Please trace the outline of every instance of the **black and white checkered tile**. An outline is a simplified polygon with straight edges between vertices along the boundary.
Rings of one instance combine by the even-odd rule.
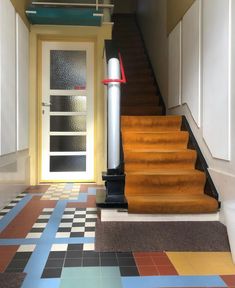
[[[27,193],[24,192],[20,194],[15,198],[6,206],[1,210],[0,211],[0,219],[1,219],[14,207],[24,198]]]
[[[54,209],[52,208],[44,208],[42,212],[37,219],[37,220],[30,231],[27,235],[26,238],[40,238],[49,220]]]
[[[95,229],[97,217],[97,209],[95,208],[66,208],[63,214],[58,230],[56,234],[56,238],[82,237],[95,237]]]

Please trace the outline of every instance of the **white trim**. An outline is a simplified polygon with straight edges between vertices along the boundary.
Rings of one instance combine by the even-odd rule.
[[[128,214],[128,212],[124,210],[120,209],[101,209],[101,221],[104,222],[114,221],[123,222],[129,222],[127,221],[134,222],[154,222],[185,221],[219,221],[219,213],[199,214],[140,214]]]
[[[50,132],[49,135],[52,136],[86,136],[87,134],[87,132]]]
[[[49,155],[52,156],[71,156],[75,155],[73,156],[87,155],[87,153],[85,152],[49,152]]]
[[[49,112],[50,116],[85,116],[88,114],[85,112]]]
[[[229,43],[228,44],[228,85],[228,157],[227,157],[230,162],[231,158],[231,145],[232,141],[231,134],[231,124],[232,120],[231,109],[231,105],[232,85],[232,78],[231,80],[232,74],[232,0],[229,0],[229,20],[228,35],[229,33],[228,39]]]

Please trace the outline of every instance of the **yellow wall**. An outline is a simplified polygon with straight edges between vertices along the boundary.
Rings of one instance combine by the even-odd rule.
[[[11,0],[11,1],[15,8],[17,13],[19,13],[19,14],[27,26],[29,27],[29,23],[25,14],[25,11],[27,7],[31,1],[29,0]]]
[[[40,65],[40,40],[62,40],[91,41],[95,42],[95,78],[94,89],[95,93],[94,97],[95,117],[95,177],[94,181],[101,184],[101,174],[106,168],[106,145],[104,140],[105,138],[105,123],[106,119],[105,114],[104,87],[101,82],[104,76],[103,52],[104,50],[104,39],[111,39],[111,35],[112,25],[106,24],[101,27],[61,26],[41,26],[39,25],[31,26],[30,41],[30,159],[31,163],[30,168],[30,172],[31,185],[36,184],[40,181],[40,173],[39,168],[40,162],[39,155],[40,127],[38,109],[39,109],[40,85],[39,73]]]
[[[195,0],[167,0],[167,29],[168,35],[171,31],[177,24],[183,16],[185,13],[191,6]]]

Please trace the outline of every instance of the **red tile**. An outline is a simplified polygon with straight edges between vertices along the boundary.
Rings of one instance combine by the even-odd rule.
[[[164,253],[166,252],[152,252],[150,253],[152,257],[169,257]]]
[[[159,275],[158,271],[155,266],[139,266],[137,267],[139,272],[140,276],[150,276]]]
[[[133,252],[134,257],[137,258],[150,257],[151,256],[151,252]]]
[[[33,186],[29,186],[26,190],[26,192],[31,193],[43,193],[47,191],[51,185],[37,185]]]
[[[3,245],[5,246],[0,246],[0,271],[1,273],[4,272],[8,265],[11,261],[15,254],[19,246],[7,246]]]
[[[54,208],[56,204],[56,201],[40,201],[40,196],[37,196],[32,198],[29,202],[19,214],[13,220],[0,234],[0,238],[24,238],[31,229],[34,223],[35,223],[43,208]]]
[[[231,287],[235,287],[235,275],[222,275],[224,276],[220,276],[227,285],[227,286]]]
[[[67,208],[84,208],[88,207],[87,203],[85,202],[71,202],[67,204]]]
[[[157,266],[158,272],[159,270],[159,275],[178,275],[177,271],[175,269],[172,265],[170,266],[165,266],[161,265],[163,266]]]
[[[153,256],[152,258],[154,263],[158,266],[159,265],[172,265],[171,261],[169,260],[167,256],[163,256],[157,257],[159,256]]]
[[[144,265],[146,266],[148,265],[153,266],[154,264],[153,259],[152,261],[151,257],[140,257],[142,258],[137,257],[137,259],[135,256],[135,261],[138,266],[140,265]]]

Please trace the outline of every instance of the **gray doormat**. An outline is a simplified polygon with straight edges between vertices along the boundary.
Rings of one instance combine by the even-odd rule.
[[[102,222],[98,219],[96,226],[96,235],[95,250],[98,252],[113,252],[142,251],[221,251],[230,251],[226,228],[224,225],[219,222],[214,221],[206,222]]]
[[[19,288],[21,287],[23,282],[26,275],[25,273],[0,273],[0,288]]]

